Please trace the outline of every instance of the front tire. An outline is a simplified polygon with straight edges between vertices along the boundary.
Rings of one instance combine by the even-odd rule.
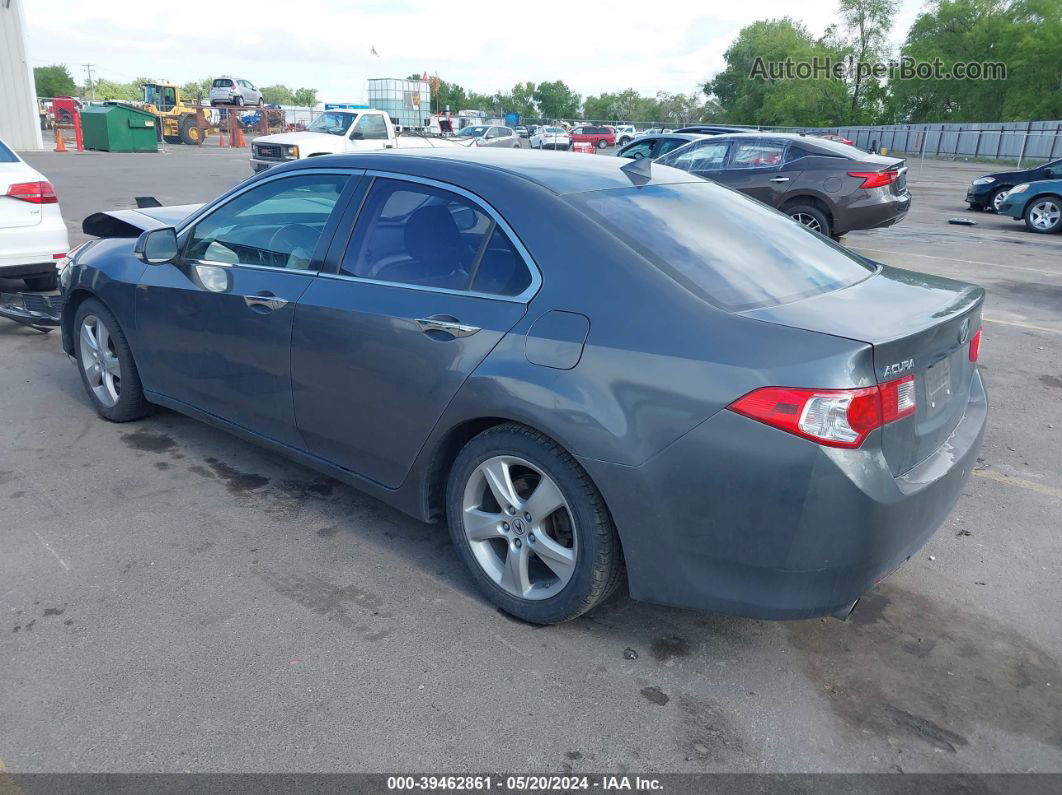
[[[1055,196],[1041,196],[1028,203],[1024,213],[1024,221],[1029,230],[1036,233],[1047,234],[1062,231],[1062,198]]]
[[[570,454],[549,438],[525,426],[506,424],[489,429],[470,441],[458,455],[450,472],[447,489],[447,514],[451,539],[481,592],[502,610],[527,622],[554,625],[578,617],[611,595],[622,580],[625,571],[618,537],[604,500],[586,473]]]
[[[84,301],[78,308],[74,321],[75,356],[83,385],[97,412],[111,422],[126,422],[139,419],[151,413],[153,407],[145,398],[133,356],[125,336],[113,314],[97,299],[91,298]]]
[[[606,140],[600,138],[597,143],[597,148],[600,150],[607,148],[608,144]]]
[[[815,206],[804,204],[800,204],[785,208],[785,212],[797,222],[827,237],[831,236],[832,232],[829,221],[825,214]]]
[[[197,126],[195,118],[186,118],[181,121],[179,137],[181,143],[188,145],[199,145],[202,141],[201,129]]]
[[[1000,187],[993,192],[990,197],[986,208],[997,214],[1010,189],[1009,187]]]

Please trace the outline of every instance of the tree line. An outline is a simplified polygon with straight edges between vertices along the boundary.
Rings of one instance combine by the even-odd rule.
[[[139,77],[128,83],[101,78],[93,80],[91,86],[77,83],[65,65],[51,65],[34,68],[34,74],[37,97],[74,96],[102,101],[139,101],[144,96],[140,85],[157,81],[147,77]],[[300,88],[294,89],[282,84],[259,87],[267,104],[277,104],[311,108],[317,104],[317,90],[312,88]],[[185,101],[194,102],[198,100],[207,101],[214,77],[207,77],[199,80],[186,82],[179,87]]]

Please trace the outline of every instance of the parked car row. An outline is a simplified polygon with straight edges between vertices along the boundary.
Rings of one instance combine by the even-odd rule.
[[[1029,230],[1038,233],[1050,233],[1062,231],[1062,158],[1051,162],[1025,169],[991,173],[978,178],[973,181],[966,195],[966,201],[971,209],[992,211],[1024,221]]]

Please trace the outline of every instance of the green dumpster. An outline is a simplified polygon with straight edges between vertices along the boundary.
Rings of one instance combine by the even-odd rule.
[[[84,147],[88,149],[115,152],[157,152],[156,118],[153,114],[118,102],[104,102],[87,106],[81,113]]]

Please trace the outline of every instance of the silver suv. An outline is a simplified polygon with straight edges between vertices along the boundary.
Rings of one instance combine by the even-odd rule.
[[[235,105],[239,106],[248,105],[260,106],[264,105],[264,100],[260,91],[248,80],[224,76],[214,80],[210,88],[209,99],[211,106],[224,105]]]

